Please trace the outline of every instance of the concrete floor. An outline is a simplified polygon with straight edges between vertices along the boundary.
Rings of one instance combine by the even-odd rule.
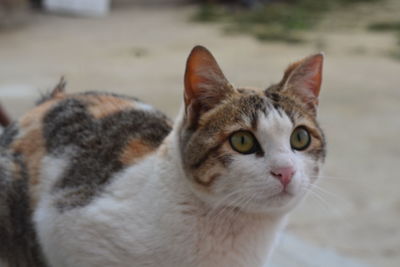
[[[13,31],[0,32],[0,100],[15,118],[27,111],[42,92],[51,89],[63,74],[68,82],[67,91],[74,92],[89,90],[104,90],[136,96],[173,116],[178,111],[182,98],[182,84],[185,60],[191,48],[196,44],[203,44],[213,52],[227,76],[234,84],[265,87],[281,78],[284,68],[291,62],[323,49],[327,53],[319,117],[328,138],[328,155],[324,176],[319,184],[322,189],[309,197],[293,214],[284,241],[275,254],[274,266],[356,266],[360,262],[374,266],[400,266],[400,163],[399,133],[400,129],[400,62],[384,56],[394,47],[396,40],[391,34],[374,34],[359,30],[321,30],[309,35],[311,42],[296,46],[278,43],[260,43],[247,36],[226,36],[221,34],[220,26],[195,24],[187,21],[194,8],[157,9],[127,7],[115,10],[106,18],[77,18],[38,14],[31,17],[29,26]]]

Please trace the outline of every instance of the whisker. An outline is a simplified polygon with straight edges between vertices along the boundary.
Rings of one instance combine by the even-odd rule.
[[[335,206],[327,200],[324,196],[325,193],[321,191],[316,191],[316,186],[315,188],[313,184],[309,184],[308,186],[304,186],[303,184],[302,188],[304,189],[311,195],[317,198],[324,203],[326,209],[330,209],[330,208]]]
[[[330,211],[331,205],[321,196],[317,193],[311,190],[308,190],[309,196],[313,197],[317,200],[316,203],[318,203],[323,209],[326,212]]]
[[[329,191],[316,184],[312,184],[311,187],[316,190],[320,190],[318,191],[324,194],[326,194],[340,200],[348,201],[347,200],[343,198],[345,197],[340,196]]]
[[[352,179],[350,178],[342,177],[334,176],[330,176],[324,175],[320,174],[322,175],[310,176],[308,177],[313,178],[326,179],[333,180],[337,180],[348,181]]]

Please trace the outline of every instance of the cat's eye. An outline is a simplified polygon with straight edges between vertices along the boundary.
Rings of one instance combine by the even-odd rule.
[[[244,154],[248,154],[255,153],[259,148],[258,142],[251,132],[247,131],[237,131],[230,136],[230,143],[233,149],[238,152]]]
[[[310,145],[311,141],[311,137],[309,131],[303,126],[298,126],[292,133],[290,139],[291,147],[296,150],[305,150]]]

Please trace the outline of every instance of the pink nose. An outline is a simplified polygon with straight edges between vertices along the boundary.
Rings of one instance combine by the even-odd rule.
[[[291,167],[281,167],[279,168],[275,168],[271,170],[271,175],[280,181],[285,188],[289,183],[290,183],[295,172],[295,170]]]

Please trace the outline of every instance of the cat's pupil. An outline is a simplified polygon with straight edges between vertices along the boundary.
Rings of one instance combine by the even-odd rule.
[[[243,136],[245,135],[241,136],[241,142],[243,146],[245,143],[245,136]]]
[[[300,143],[302,139],[302,137],[301,133],[303,132],[298,132],[297,135],[297,139]]]

